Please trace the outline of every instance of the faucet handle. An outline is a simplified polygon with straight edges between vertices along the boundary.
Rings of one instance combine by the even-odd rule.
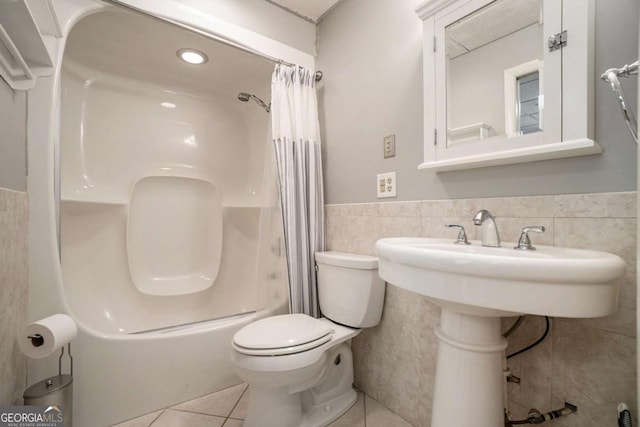
[[[457,244],[461,244],[470,245],[468,241],[464,226],[456,224],[447,224],[444,226],[451,228],[458,228],[459,230],[456,241],[453,243]]]
[[[513,249],[520,250],[536,250],[536,248],[532,246],[531,241],[528,235],[529,232],[543,233],[545,230],[545,226],[528,226],[523,228],[519,239],[517,245]]]

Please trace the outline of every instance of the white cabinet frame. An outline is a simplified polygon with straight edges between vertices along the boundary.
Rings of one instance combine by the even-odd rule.
[[[602,153],[602,147],[594,141],[594,75],[593,62],[594,40],[594,0],[544,0],[544,40],[564,30],[568,33],[567,46],[550,53],[545,45],[544,64],[544,117],[543,132],[507,138],[492,138],[461,144],[447,144],[447,95],[445,45],[444,36],[446,26],[491,2],[491,0],[427,0],[415,10],[423,21],[424,101],[424,161],[418,169],[431,169],[439,172],[596,154]]]

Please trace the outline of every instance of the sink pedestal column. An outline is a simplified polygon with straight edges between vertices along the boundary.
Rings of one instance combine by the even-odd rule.
[[[500,317],[486,317],[462,314],[442,307],[440,324],[435,331],[439,341],[431,427],[471,426],[476,427],[495,427],[504,425],[504,412],[502,398],[503,383],[502,362],[503,352],[507,345],[506,340],[501,336]]]

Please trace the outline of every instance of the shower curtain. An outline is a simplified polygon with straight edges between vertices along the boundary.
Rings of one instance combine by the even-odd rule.
[[[271,107],[272,133],[278,170],[283,214],[285,244],[289,276],[290,301],[289,306],[291,313],[302,313],[319,318],[319,311],[313,253],[324,250],[324,207],[321,154],[314,73],[302,67],[279,64],[275,68],[272,78],[272,103]]]

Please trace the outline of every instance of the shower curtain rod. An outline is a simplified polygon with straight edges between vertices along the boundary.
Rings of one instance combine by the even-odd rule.
[[[119,0],[101,0],[104,2],[119,7],[125,8],[130,10],[161,21],[170,23],[202,36],[228,45],[232,47],[279,64],[290,66],[296,66],[296,64],[291,63],[279,58],[274,57],[254,49],[240,42],[230,40],[223,37],[197,28],[189,25],[163,16],[159,16],[143,9],[141,9],[125,3]],[[315,81],[317,82],[321,80],[323,76],[322,71],[315,71]]]

